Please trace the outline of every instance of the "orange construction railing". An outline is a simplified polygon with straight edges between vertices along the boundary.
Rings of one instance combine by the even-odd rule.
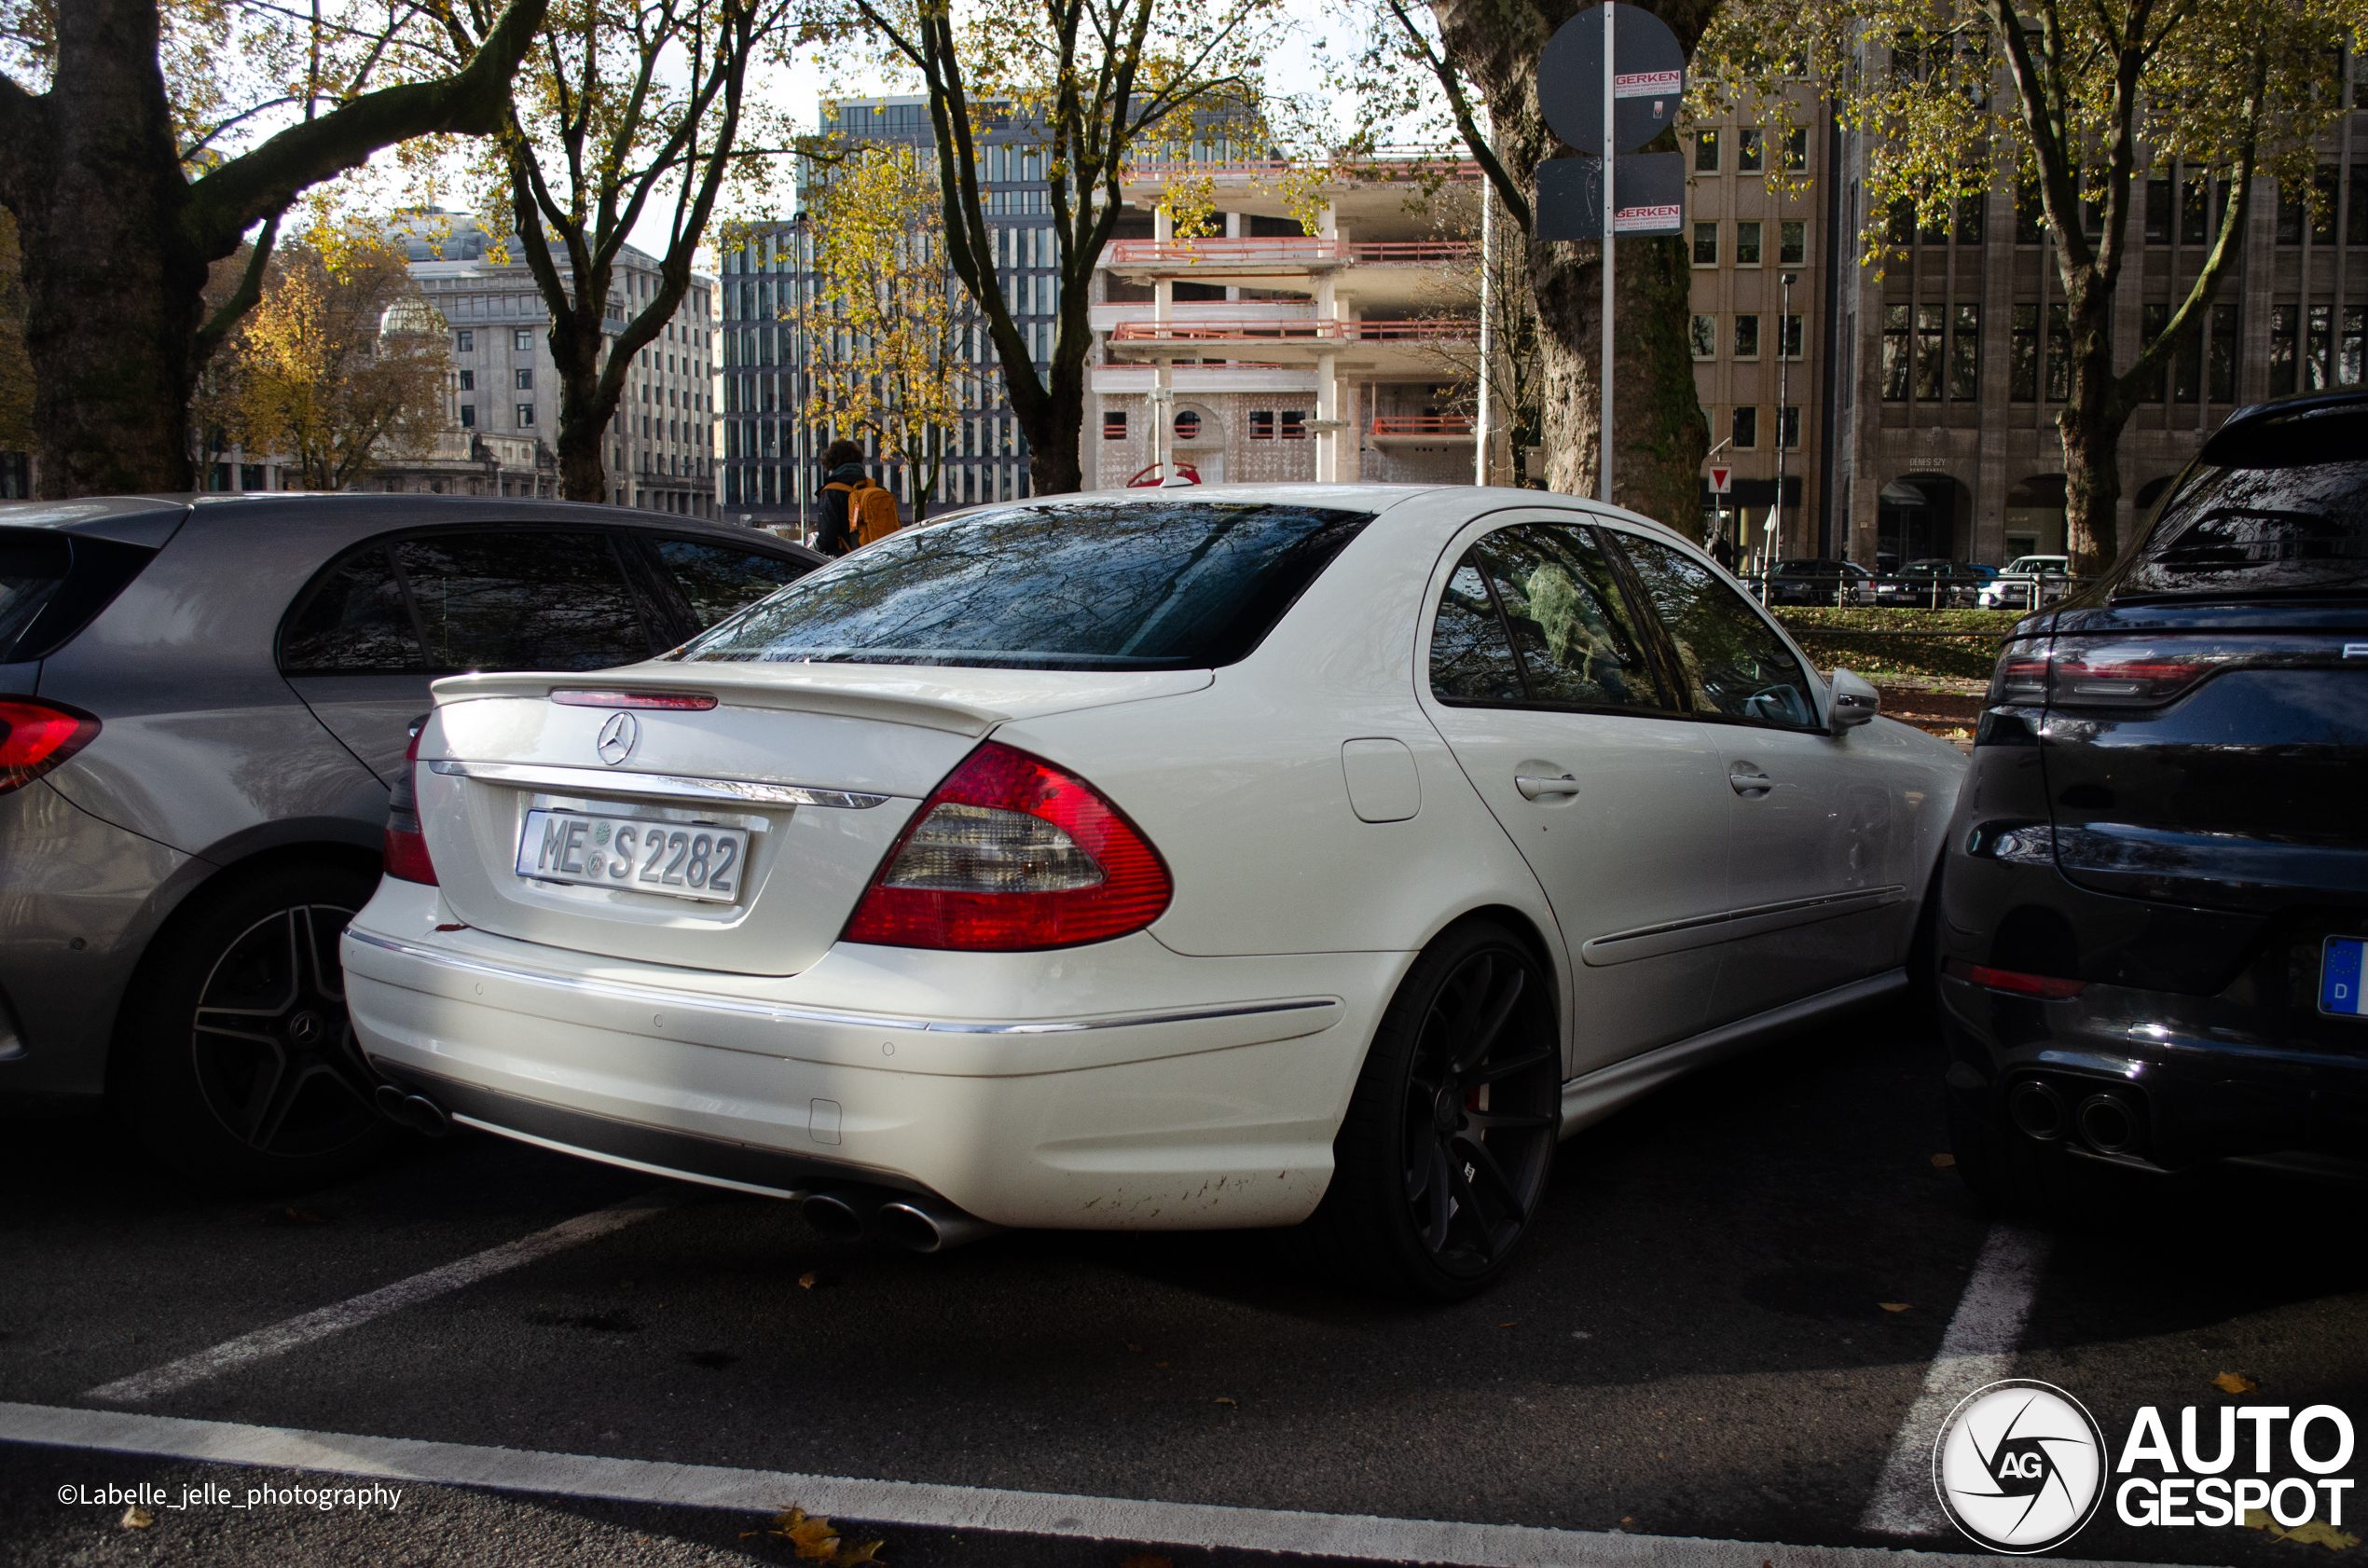
[[[1302,266],[1316,262],[1351,262],[1363,265],[1445,262],[1469,257],[1476,247],[1464,241],[1345,242],[1323,237],[1205,238],[1190,240],[1122,240],[1111,242],[1107,259],[1112,266],[1263,264]]]
[[[1439,415],[1417,416],[1377,416],[1371,421],[1370,433],[1377,435],[1470,435],[1474,429],[1474,420],[1467,416]]]
[[[1303,317],[1259,321],[1214,321],[1126,322],[1118,324],[1111,335],[1114,342],[1258,341],[1361,342],[1462,340],[1476,336],[1477,323],[1452,319],[1345,321]]]

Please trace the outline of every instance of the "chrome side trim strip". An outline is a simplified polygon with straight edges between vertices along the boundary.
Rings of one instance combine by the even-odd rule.
[[[1562,1135],[1564,1138],[1610,1115],[1680,1075],[1742,1052],[1769,1034],[1802,1025],[1841,1011],[1872,1002],[1906,988],[1909,981],[1905,968],[1887,970],[1693,1036],[1590,1072],[1563,1083],[1561,1095]]]
[[[1600,936],[1581,945],[1581,960],[1590,967],[1603,967],[1830,918],[1899,901],[1908,891],[1904,886],[1890,885],[1747,907]]]
[[[819,1023],[951,1034],[1002,1036],[1049,1035],[1273,1013],[1341,1008],[1338,998],[1312,997],[1182,1010],[1161,1013],[1007,1023],[945,1020],[833,1010],[791,1004],[776,1004],[618,981],[593,980],[550,974],[426,947],[348,927],[347,940],[465,972],[613,999],[701,1009],[786,1023]]]
[[[438,774],[577,792],[649,796],[712,802],[729,802],[867,809],[886,803],[890,795],[733,779],[447,759],[430,761],[430,769]]]

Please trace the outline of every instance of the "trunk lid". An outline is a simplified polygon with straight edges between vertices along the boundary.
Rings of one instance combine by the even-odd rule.
[[[1210,683],[1207,669],[1115,673],[853,665],[659,664],[587,674],[468,675],[437,681],[435,717],[421,738],[417,781],[422,827],[447,903],[467,925],[503,936],[644,963],[771,975],[799,972],[833,945],[869,880],[922,799],[989,733],[1007,721],[1193,692]],[[731,899],[703,900],[622,886],[582,886],[518,873],[527,829],[575,815],[688,832],[703,828],[747,833],[744,873]],[[710,708],[588,706],[553,700],[554,692],[585,702],[584,693],[715,699]]]

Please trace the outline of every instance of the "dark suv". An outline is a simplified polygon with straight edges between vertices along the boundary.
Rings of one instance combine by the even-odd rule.
[[[2002,1202],[2044,1203],[2069,1156],[2163,1172],[2230,1158],[2320,1168],[2368,1158],[2368,1020],[2360,999],[2368,923],[2368,392],[2299,397],[2240,410],[2213,434],[2105,578],[2020,623],[1999,660],[1948,841],[1937,931],[1950,1108],[1959,1168],[1978,1192]]]
[[[12,1103],[111,1099],[149,1147],[186,1169],[250,1185],[300,1185],[348,1170],[389,1137],[346,1019],[337,937],[377,884],[390,790],[436,675],[471,669],[591,669],[646,660],[819,564],[821,557],[767,535],[683,517],[607,507],[437,496],[276,495],[123,498],[0,505],[0,1095]]]

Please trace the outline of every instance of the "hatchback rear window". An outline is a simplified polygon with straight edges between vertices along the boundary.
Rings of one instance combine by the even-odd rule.
[[[2116,598],[2143,595],[2306,593],[2368,589],[2368,407],[2327,408],[2215,438],[2162,509],[2113,589]]]
[[[1054,669],[1205,667],[1232,663],[1251,652],[1304,588],[1371,517],[1371,514],[1297,506],[1179,501],[1162,504],[1050,503],[998,509],[898,534],[785,587],[690,643],[680,656],[692,661],[852,662]]]
[[[134,577],[155,552],[144,547],[41,529],[0,529],[0,664],[45,658],[72,638]]]

